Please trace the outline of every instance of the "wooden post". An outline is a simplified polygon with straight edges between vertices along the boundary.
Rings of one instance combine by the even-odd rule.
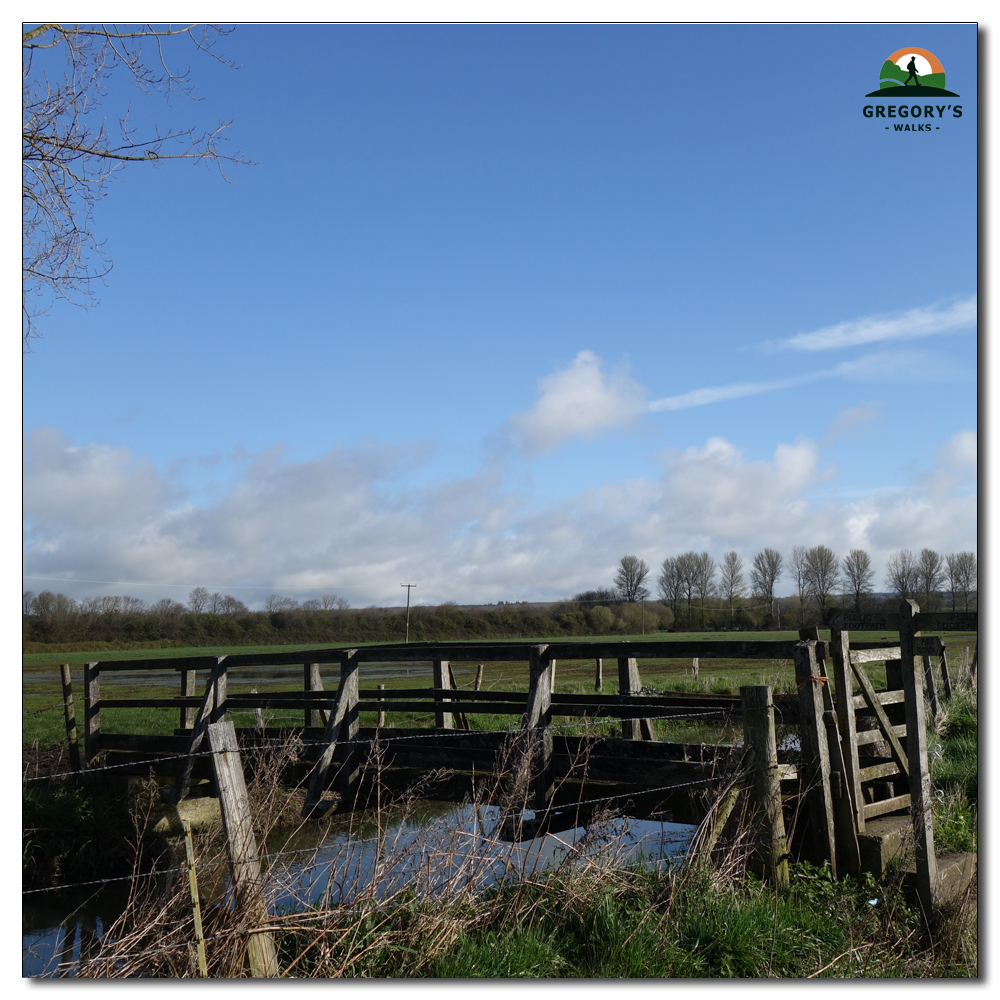
[[[68,663],[60,665],[63,694],[63,702],[65,723],[71,767],[75,771],[81,771],[81,761],[73,698],[70,666]]]
[[[477,664],[477,671],[474,689],[476,691],[480,691],[483,678],[483,664]]]
[[[754,752],[754,767],[752,779],[753,798],[762,815],[762,834],[756,839],[768,841],[758,852],[767,878],[778,886],[788,887],[789,881],[787,842],[782,809],[772,693],[770,686],[743,686],[740,690],[743,711],[744,745]]]
[[[906,738],[912,818],[915,842],[918,894],[928,916],[937,901],[937,874],[934,844],[932,806],[932,789],[927,754],[926,719],[921,671],[915,669],[913,646],[916,630],[913,616],[919,612],[919,607],[913,600],[902,600],[900,604],[900,644],[903,686],[905,695]]]
[[[227,668],[224,663],[226,656],[217,657],[217,664],[212,672],[214,691],[214,701],[211,711],[210,723],[225,721],[227,705]]]
[[[262,710],[260,707],[253,708],[255,729],[256,727],[259,731],[265,729],[265,722]],[[249,693],[251,694],[258,694],[257,689],[250,688]]]
[[[527,741],[525,765],[535,772],[532,801],[534,809],[540,809],[546,806],[552,794],[552,774],[551,765],[553,746],[551,723],[551,678],[550,661],[544,657],[548,644],[531,646],[529,657],[529,688],[526,710],[522,723],[522,731],[527,734]]]
[[[376,728],[379,729],[384,728],[386,715],[384,708],[380,707],[377,716]],[[381,692],[385,690],[385,686],[384,683],[379,683],[376,688]],[[383,699],[379,697],[380,706],[383,702]]]
[[[963,680],[971,679],[970,662],[969,647],[967,644],[964,648],[961,676]]]
[[[305,663],[303,667],[303,683],[305,692],[315,692],[324,690],[319,663]],[[314,707],[310,706],[305,709],[304,725],[308,728],[321,728],[325,725],[320,706]]]
[[[358,677],[359,665],[357,648],[343,651],[340,682],[324,733],[325,746],[311,773],[305,801],[301,813],[304,818],[323,815],[332,803],[321,803],[322,795],[330,783],[333,773],[333,759],[338,741],[342,738],[349,741],[356,738],[359,726],[358,715]],[[354,752],[350,749],[338,783],[341,792],[346,796],[354,775],[353,765]]]
[[[229,851],[230,869],[238,907],[251,932],[248,936],[247,951],[252,978],[274,978],[278,976],[277,956],[271,932],[255,933],[260,924],[266,924],[268,918],[266,906],[262,896],[262,883],[258,851],[252,828],[249,803],[235,732],[231,722],[225,721],[209,725],[207,733],[215,779],[219,791],[220,809]]]
[[[641,689],[641,679],[638,671],[636,658],[618,658],[619,690],[619,702],[626,706],[631,695],[638,694]],[[629,740],[642,740],[640,721],[638,718],[621,719],[622,738]]]
[[[810,788],[809,799],[817,859],[829,858],[832,876],[837,877],[837,862],[834,811],[831,788],[829,748],[823,720],[824,705],[821,687],[828,680],[820,674],[817,661],[815,640],[799,641],[795,648],[794,657],[797,687],[799,692],[800,716],[800,739],[804,764],[803,787]]]
[[[836,707],[839,723],[839,731],[843,737],[843,753],[846,789],[852,809],[856,834],[865,833],[864,805],[858,753],[856,716],[853,701],[853,679],[850,662],[849,632],[831,628],[831,653],[836,691]]]
[[[433,686],[437,689],[445,689],[450,690],[452,687],[451,683],[449,661],[443,660],[433,660]],[[441,703],[436,701],[435,706],[435,724],[437,729],[454,729],[453,713],[446,711]]]
[[[939,706],[937,698],[935,681],[932,670],[931,663],[931,659],[929,655],[924,655],[921,657],[923,666],[925,689],[927,693],[932,717],[936,725],[939,718]]]
[[[692,660],[692,668],[691,666],[692,676],[693,680],[697,680],[699,676],[699,658],[695,657]]]
[[[945,697],[950,700],[952,697],[952,690],[946,652],[943,648],[940,655],[939,664],[943,680]]]
[[[970,676],[972,680],[975,680],[977,672],[978,654],[978,638],[977,636],[970,669]]]
[[[201,911],[194,857],[191,827],[188,820],[182,819],[182,828],[184,833],[187,865],[195,935],[195,942],[198,974],[200,978],[208,978],[206,949],[201,916]]]
[[[84,754],[85,762],[88,766],[99,753],[100,735],[100,672],[98,660],[84,664],[84,686],[85,708],[84,731]]]
[[[180,692],[183,697],[194,697],[196,693],[196,670],[182,669],[180,673]],[[193,727],[198,708],[187,706],[180,708],[180,729],[189,730]]]
[[[594,688],[595,692],[601,692],[603,685],[603,662],[602,658],[596,658],[596,668]]]
[[[225,691],[225,668],[223,664],[225,657],[218,657],[206,681],[205,693],[191,732],[186,755],[173,788],[161,788],[161,798],[163,802],[177,804],[182,800],[193,769],[195,757],[203,741],[214,712],[220,681]]]

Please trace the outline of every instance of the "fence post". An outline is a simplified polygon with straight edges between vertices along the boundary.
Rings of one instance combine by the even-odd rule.
[[[923,655],[921,658],[923,667],[924,677],[924,686],[928,697],[931,714],[935,724],[938,722],[940,712],[937,697],[935,679],[932,672],[931,659],[929,655]]]
[[[641,679],[639,675],[636,658],[630,657],[626,658],[618,658],[619,690],[619,700],[623,705],[627,705],[629,697],[639,693],[641,686]],[[621,723],[623,739],[632,740],[641,740],[642,738],[639,718],[623,718]]]
[[[529,688],[526,710],[521,729],[526,734],[525,761],[529,776],[534,769],[533,808],[542,809],[547,805],[552,793],[552,780],[551,761],[553,749],[551,722],[551,678],[550,661],[544,656],[548,643],[531,646],[529,657]]]
[[[84,731],[84,753],[85,763],[89,764],[99,753],[100,733],[101,726],[100,719],[100,670],[98,661],[84,663],[84,686],[85,708]]]
[[[305,663],[303,667],[303,686],[305,692],[315,692],[324,690],[319,663]],[[319,706],[314,707],[310,704],[304,711],[304,725],[308,728],[320,728],[325,725],[321,710]]]
[[[200,902],[195,865],[191,827],[188,820],[182,819],[182,827],[185,838],[185,847],[194,925],[198,973],[200,978],[208,978],[207,960],[201,913]]]
[[[692,679],[697,680],[699,676],[699,658],[695,656],[692,660],[692,665],[691,669],[692,673]]]
[[[225,662],[226,656],[217,657],[217,663],[212,675],[214,679],[214,701],[211,709],[210,722],[214,724],[226,720],[227,700],[227,688],[228,668]]]
[[[799,694],[800,714],[800,737],[805,774],[799,775],[804,787],[810,788],[809,801],[817,858],[829,858],[832,876],[837,877],[837,863],[834,812],[831,788],[829,748],[823,720],[824,706],[821,687],[828,680],[819,673],[816,654],[816,640],[801,641],[796,645],[794,655],[796,682]]]
[[[845,770],[846,789],[852,809],[855,833],[865,833],[863,790],[860,775],[857,741],[857,723],[853,700],[853,678],[850,661],[850,651],[849,632],[834,628],[831,631],[831,657],[833,664],[836,689],[836,709],[839,720],[839,730],[843,737],[843,755]]]
[[[449,665],[449,660],[433,660],[433,688],[448,690],[452,689]],[[438,695],[435,699],[435,726],[439,729],[454,729],[454,718],[451,712],[445,710],[441,700],[442,696]]]
[[[63,695],[64,715],[71,767],[75,771],[81,771],[81,763],[77,729],[75,719],[75,709],[73,699],[70,665],[68,664],[60,664]]]
[[[940,655],[939,664],[943,680],[945,697],[950,700],[952,697],[952,689],[947,659],[947,651],[943,649]]]
[[[595,662],[596,664],[595,681],[594,688],[595,692],[601,692],[603,685],[603,662],[602,658],[596,658]]]
[[[196,693],[196,670],[182,669],[180,673],[180,692],[182,697],[194,697]],[[186,730],[193,728],[197,713],[197,707],[183,706],[180,710],[180,728]]]
[[[476,678],[474,688],[475,691],[480,691],[483,678],[483,664],[478,664]]]
[[[377,719],[376,728],[381,729],[385,726],[386,714],[384,708],[380,706],[383,704],[383,700],[381,696],[379,696],[379,701],[380,707],[377,714]],[[377,686],[378,692],[382,692],[386,689],[384,683],[380,683]]]
[[[918,894],[928,916],[937,901],[937,875],[931,806],[932,792],[927,753],[926,719],[921,671],[915,668],[913,642],[917,631],[913,618],[919,611],[919,607],[913,600],[902,600],[900,604],[900,646],[907,734],[906,743],[912,818],[915,842]]]
[[[278,976],[277,956],[271,932],[254,933],[256,926],[267,921],[267,910],[262,895],[262,883],[258,851],[252,828],[249,802],[234,728],[230,721],[209,724],[207,733],[215,779],[219,792],[220,808],[230,856],[230,867],[237,903],[250,927],[247,949],[252,978],[274,978]]]
[[[752,774],[753,798],[762,815],[764,834],[757,839],[769,841],[758,850],[767,879],[784,888],[789,886],[788,855],[779,779],[772,690],[769,686],[745,686],[740,688],[744,729],[744,745],[754,752],[754,766]]]

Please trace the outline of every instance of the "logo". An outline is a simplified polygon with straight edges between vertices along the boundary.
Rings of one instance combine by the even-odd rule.
[[[925,49],[913,47],[900,49],[890,55],[883,64],[879,78],[879,89],[866,95],[868,97],[882,97],[892,99],[918,97],[936,98],[943,97],[956,97],[961,96],[945,89],[945,72],[941,63],[934,54]]]

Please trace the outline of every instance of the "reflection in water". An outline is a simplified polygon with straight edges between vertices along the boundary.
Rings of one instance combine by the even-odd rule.
[[[619,867],[638,862],[655,866],[684,853],[694,828],[686,825],[618,817],[512,844],[497,839],[503,815],[497,807],[424,802],[417,805],[406,818],[383,816],[381,827],[371,815],[357,816],[316,843],[314,827],[280,843],[271,834],[265,851],[273,855],[266,873],[267,890],[273,912],[288,912],[312,906],[348,903],[360,897],[384,901],[403,889],[425,898],[446,890],[474,892],[560,866]],[[22,976],[33,977],[73,976],[75,964],[95,955],[104,927],[110,925],[125,905],[126,892],[119,888],[93,896],[83,904],[66,902],[63,893],[25,897]]]

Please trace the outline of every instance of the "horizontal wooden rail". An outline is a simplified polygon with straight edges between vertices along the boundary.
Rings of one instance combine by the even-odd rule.
[[[899,646],[891,647],[881,647],[862,650],[855,650],[852,643],[852,648],[850,652],[850,659],[852,664],[861,664],[871,662],[881,662],[891,659],[901,659],[901,652]]]
[[[901,689],[877,692],[878,702],[883,705],[900,704],[904,703],[904,691]],[[853,705],[855,709],[863,709],[868,705],[864,695],[861,694],[853,696]]]
[[[911,803],[911,798],[908,793],[888,799],[864,805],[864,816],[866,820],[910,807]]]
[[[865,731],[859,731],[856,736],[856,742],[858,746],[884,741],[885,737],[878,728]],[[892,727],[892,731],[895,736],[902,738],[906,736],[906,728],[905,724],[900,724]]]
[[[861,768],[859,775],[862,782],[877,780],[902,774],[900,770],[894,761],[888,761]]]

